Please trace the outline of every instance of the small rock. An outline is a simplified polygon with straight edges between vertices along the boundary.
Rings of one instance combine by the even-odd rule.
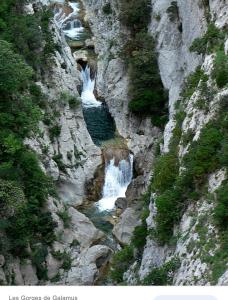
[[[127,199],[122,197],[118,198],[115,202],[115,205],[117,209],[125,210],[127,207]]]

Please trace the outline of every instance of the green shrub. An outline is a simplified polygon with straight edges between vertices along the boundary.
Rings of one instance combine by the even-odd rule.
[[[189,75],[185,82],[184,87],[182,92],[182,96],[184,99],[188,99],[192,96],[199,84],[200,80],[202,80],[202,82],[206,82],[208,80],[208,76],[204,73],[200,66],[196,68],[195,72]]]
[[[157,56],[155,48],[155,44],[153,38],[144,32],[136,33],[134,40],[125,47],[125,51],[126,51],[129,58],[129,73],[131,81],[129,91],[129,95],[131,99],[129,103],[129,109],[133,112],[137,114],[144,114],[153,116],[152,123],[154,119],[157,125],[162,118],[166,121],[164,117],[167,113],[167,94],[163,87],[160,76],[159,71],[157,60]]]
[[[80,104],[80,101],[75,97],[71,96],[68,101],[70,109],[72,109],[72,110],[77,108]]]
[[[174,272],[177,270],[180,265],[180,261],[177,259],[175,258],[170,261],[164,264],[162,267],[158,268],[154,268],[146,277],[141,283],[143,284],[141,285],[155,285],[159,286],[170,285],[172,284]]]
[[[134,260],[133,251],[132,247],[128,246],[125,246],[123,249],[114,254],[114,255],[111,262],[111,267],[110,276],[112,280],[116,283],[121,283],[123,280],[123,275],[126,270],[127,272],[127,270],[130,265]]]
[[[135,248],[139,250],[139,252],[142,252],[144,247],[146,243],[146,238],[148,233],[147,229],[147,225],[145,221],[144,222],[143,220],[142,225],[138,226],[134,229],[133,235],[131,241],[131,245]]]
[[[106,3],[102,8],[103,13],[107,15],[113,14],[112,13],[112,8],[110,3]]]
[[[179,9],[177,3],[177,1],[172,1],[171,4],[167,10],[168,15],[171,22],[173,22],[179,19]]]
[[[62,211],[57,212],[57,215],[62,219],[64,226],[64,228],[69,228],[70,226],[71,221],[71,217],[69,215],[67,208],[66,208]]]
[[[53,139],[60,136],[61,132],[61,125],[56,124],[56,125],[53,126],[49,128],[49,132],[51,141],[55,140]]]
[[[120,3],[120,19],[123,24],[128,27],[133,31],[138,31],[142,29],[146,28],[149,23],[150,19],[150,10],[151,4],[149,0],[121,0]]]
[[[214,215],[215,220],[219,227],[223,230],[227,230],[228,228],[228,182],[225,182],[217,192],[217,204],[215,208]]]
[[[217,152],[221,146],[221,142],[223,138],[221,131],[219,129],[215,128],[214,124],[208,124],[202,131],[199,140],[193,142],[189,151],[184,158],[184,164],[187,169],[189,174],[193,175],[193,178],[197,179],[201,181],[203,180],[205,176],[214,171],[218,167],[219,163],[219,159],[217,155]]]
[[[228,84],[228,55],[225,54],[223,50],[216,52],[216,56],[215,58],[213,71],[212,75],[216,82],[219,88],[222,88]]]
[[[214,23],[210,23],[208,26],[208,27],[207,31],[203,37],[195,39],[190,48],[190,51],[199,53],[200,54],[210,53],[219,48],[221,48],[224,43],[225,35],[221,30],[216,27]]]
[[[161,193],[172,187],[175,181],[177,175],[179,171],[179,167],[178,160],[176,155],[171,153],[170,153],[162,155],[158,158],[155,164],[154,169],[154,174],[153,178],[152,185],[153,188],[156,192]]]
[[[48,254],[48,251],[46,246],[40,245],[36,245],[32,253],[32,263],[36,266],[38,279],[41,280],[48,280],[46,262],[46,258]]]

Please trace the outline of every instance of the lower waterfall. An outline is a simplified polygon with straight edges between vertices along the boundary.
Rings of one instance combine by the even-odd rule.
[[[88,64],[84,70],[83,68],[81,72],[83,83],[83,88],[81,96],[83,106],[86,107],[97,107],[101,106],[102,103],[96,99],[94,95],[95,79],[92,79],[91,76],[91,71],[89,66]]]
[[[128,160],[121,160],[116,166],[114,158],[107,163],[105,170],[105,181],[103,189],[103,196],[101,200],[99,200],[97,204],[99,209],[102,211],[107,210],[111,210],[114,208],[116,199],[121,197],[125,197],[126,190],[132,179],[133,173],[133,156],[134,155],[130,154]]]

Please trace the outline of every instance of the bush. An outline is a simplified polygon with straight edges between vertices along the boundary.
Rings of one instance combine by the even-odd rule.
[[[177,1],[172,1],[170,6],[167,10],[167,12],[169,16],[170,21],[173,22],[179,19],[179,7],[178,9]]]
[[[134,31],[138,31],[142,29],[146,28],[149,23],[150,19],[150,10],[151,4],[149,0],[121,0],[120,3],[120,19],[123,24],[128,27],[134,32]]]
[[[215,58],[213,71],[212,75],[216,82],[219,88],[222,88],[228,84],[228,55],[225,54],[223,50],[216,52],[216,56]]]
[[[228,192],[228,182],[225,182],[217,192],[217,204],[214,213],[214,217],[216,222],[220,228],[220,229],[225,230],[227,230],[228,228],[228,196],[227,198]]]
[[[172,187],[174,183],[179,171],[179,167],[178,160],[176,155],[171,153],[170,153],[162,155],[158,158],[155,164],[154,169],[154,174],[152,183],[152,187],[156,192],[161,193]]]
[[[68,213],[67,208],[65,208],[65,210],[57,212],[57,214],[62,220],[64,224],[64,228],[68,228],[70,227],[71,219],[71,218]]]
[[[217,49],[222,47],[224,43],[225,35],[221,30],[216,27],[214,23],[210,23],[208,26],[208,27],[207,31],[203,37],[195,39],[190,48],[190,51],[199,53],[200,54],[210,53]]]
[[[126,246],[121,250],[119,251],[114,255],[112,259],[111,266],[110,276],[112,280],[116,283],[121,283],[123,280],[123,275],[126,270],[127,272],[127,270],[130,265],[134,260],[133,251],[132,247],[128,246]]]
[[[161,118],[167,114],[167,94],[163,87],[160,76],[159,71],[157,60],[157,56],[155,48],[155,43],[152,37],[148,34],[144,32],[136,33],[134,40],[125,47],[125,51],[127,56],[129,56],[129,73],[131,81],[129,92],[129,95],[131,99],[129,103],[129,109],[133,112],[137,114],[141,114],[152,115],[156,119],[156,123],[159,123],[157,119],[158,117]]]
[[[150,272],[142,282],[142,285],[156,285],[158,286],[171,285],[172,283],[174,273],[180,265],[180,261],[177,259],[175,258],[170,261],[166,263],[161,267],[159,268],[155,268]]]
[[[72,110],[77,108],[80,104],[80,101],[75,97],[71,96],[68,101],[70,109],[72,109]]]
[[[61,125],[55,124],[57,125],[53,125],[55,126],[49,128],[49,132],[51,141],[55,140],[53,139],[60,136],[61,132]]]
[[[191,148],[184,158],[184,164],[188,171],[188,173],[192,175],[195,180],[203,180],[205,176],[214,171],[218,167],[219,163],[219,159],[217,153],[221,146],[222,139],[223,139],[221,131],[219,129],[215,128],[214,124],[209,124],[202,130],[201,135],[199,140],[192,143]]]
[[[112,13],[112,8],[110,3],[106,3],[102,8],[103,13],[107,15],[113,14]]]

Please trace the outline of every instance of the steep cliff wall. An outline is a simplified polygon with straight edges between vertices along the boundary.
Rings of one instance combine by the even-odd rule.
[[[152,17],[149,31],[157,39],[158,58],[162,81],[169,91],[169,103],[170,119],[165,129],[163,151],[171,154],[173,145],[176,143],[180,165],[182,169],[186,153],[190,152],[192,143],[200,138],[210,120],[215,120],[221,113],[219,107],[227,104],[228,91],[227,86],[217,87],[213,73],[215,66],[216,49],[208,50],[207,54],[199,55],[195,52],[191,52],[189,49],[195,39],[204,35],[208,28],[208,22],[214,22],[219,29],[224,31],[228,23],[227,4],[222,1],[210,1],[206,3],[202,1],[167,1],[152,1]],[[157,221],[156,194],[152,194],[149,208],[150,214],[146,221],[149,233],[140,264],[134,263],[124,277],[128,284],[142,283],[147,284],[197,285],[220,284],[227,285],[227,257],[222,264],[222,253],[225,249],[223,243],[219,237],[222,234],[214,222],[214,217],[218,189],[225,181],[227,174],[225,166],[221,165],[213,174],[206,174],[206,191],[199,196],[199,200],[187,205],[180,220],[175,227],[173,233],[173,243],[162,246],[157,242],[152,233],[157,230]],[[183,89],[187,87],[184,83],[189,74],[194,72],[198,65],[207,76],[208,97],[202,99],[202,81],[197,84],[192,94],[182,108],[183,116],[183,123],[177,124],[177,99],[183,101]],[[180,130],[180,143],[175,140],[177,134],[176,130]],[[221,46],[222,52],[228,42],[225,38]],[[191,131],[191,137],[186,143],[185,138]],[[170,206],[175,207],[175,201]],[[158,276],[163,279],[159,281]],[[211,160],[216,159],[212,156]],[[190,173],[186,175],[191,177]]]

